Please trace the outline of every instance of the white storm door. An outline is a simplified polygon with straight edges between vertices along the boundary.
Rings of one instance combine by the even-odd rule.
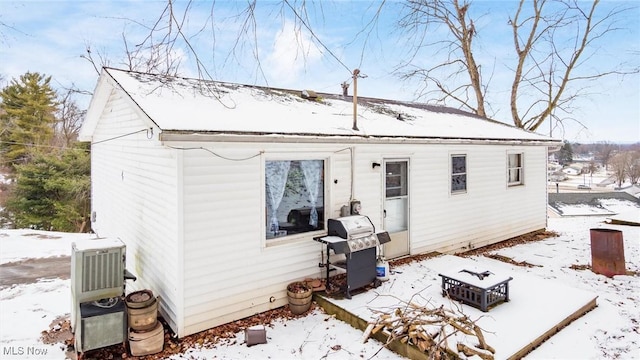
[[[387,259],[391,259],[403,256],[409,254],[409,238],[408,234],[409,216],[408,191],[409,187],[408,178],[408,160],[385,160],[384,165],[385,172],[384,191],[385,198],[383,211],[384,223],[384,228],[390,235],[391,241],[384,245],[384,255]]]

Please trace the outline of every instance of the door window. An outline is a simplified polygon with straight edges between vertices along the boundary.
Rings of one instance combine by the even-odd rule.
[[[385,168],[385,192],[386,196],[384,208],[385,230],[391,233],[404,231],[408,229],[408,161],[391,161],[386,163]]]
[[[386,197],[389,198],[402,196],[406,196],[408,194],[407,177],[407,162],[387,162],[386,165]]]

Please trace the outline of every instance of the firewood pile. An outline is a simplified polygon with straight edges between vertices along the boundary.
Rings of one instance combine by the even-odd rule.
[[[387,340],[387,345],[393,341],[399,341],[404,344],[408,343],[415,346],[420,350],[428,354],[431,359],[457,359],[477,356],[476,357],[487,360],[494,359],[495,349],[486,343],[483,331],[476,323],[458,309],[448,309],[442,306],[436,308],[420,305],[414,302],[402,301],[397,307],[386,310],[370,309],[378,318],[374,321],[369,322],[361,340],[366,341],[371,335],[381,331],[388,335]]]

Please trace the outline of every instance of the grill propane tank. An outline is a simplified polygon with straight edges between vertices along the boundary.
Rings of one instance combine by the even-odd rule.
[[[388,263],[383,256],[379,256],[377,259],[376,266],[376,278],[381,281],[385,281],[389,280],[389,265]]]

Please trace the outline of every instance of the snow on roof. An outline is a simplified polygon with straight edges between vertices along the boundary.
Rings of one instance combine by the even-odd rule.
[[[318,93],[318,98],[304,99],[301,91],[287,90],[175,77],[170,77],[105,68],[105,72],[112,77],[115,81],[162,131],[243,134],[270,134],[330,136],[392,137],[491,140],[505,140],[555,142],[559,140],[451,108],[416,103],[358,97],[357,130],[353,130],[353,97]]]

